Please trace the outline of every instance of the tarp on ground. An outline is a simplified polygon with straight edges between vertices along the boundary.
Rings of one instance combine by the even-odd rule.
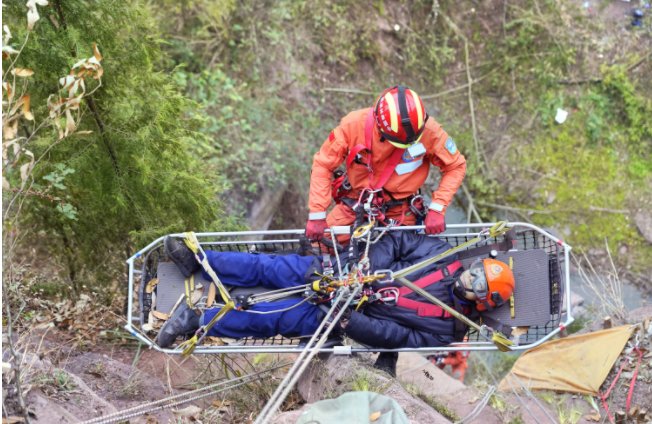
[[[549,390],[596,395],[631,335],[636,326],[626,325],[596,332],[568,337],[544,343],[523,353],[515,363],[511,371],[500,383],[499,390],[503,391],[520,390],[526,388],[530,390]]]
[[[315,403],[299,417],[296,424],[335,423],[359,423],[388,424],[409,424],[410,422],[399,404],[394,400],[386,396],[371,392],[362,391],[358,392],[348,392],[335,399],[323,400]]]

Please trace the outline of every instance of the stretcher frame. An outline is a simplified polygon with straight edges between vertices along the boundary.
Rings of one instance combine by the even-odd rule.
[[[507,225],[515,231],[515,250],[544,249],[549,256],[551,305],[550,319],[547,323],[531,327],[526,333],[518,338],[518,343],[510,350],[519,351],[530,349],[556,336],[574,321],[571,311],[570,271],[569,267],[571,246],[544,230],[532,224],[513,221]],[[160,237],[137,252],[127,260],[128,270],[128,288],[127,323],[124,328],[134,337],[151,348],[167,353],[180,354],[182,350],[175,348],[160,348],[154,341],[155,336],[150,336],[142,329],[138,303],[140,288],[155,276],[157,262],[163,255],[163,243],[164,237]],[[195,233],[203,249],[214,249],[222,251],[235,251],[277,253],[296,250],[300,244],[300,238],[304,233],[304,229],[281,230]],[[278,336],[270,339],[243,338],[229,344],[218,346],[198,345],[193,352],[199,354],[232,353],[300,353],[303,349],[299,339],[288,339]],[[320,352],[348,355],[360,352],[408,352],[427,353],[457,351],[496,351],[496,345],[482,338],[472,329],[467,335],[468,341],[437,347],[387,349],[350,345],[321,348]],[[445,233],[433,237],[441,238],[456,246],[477,236],[480,231],[492,227],[494,223],[449,224]],[[392,227],[389,231],[423,231],[423,226]],[[344,226],[330,229],[337,234],[350,234],[350,227]],[[486,244],[502,241],[502,235],[495,238],[487,238]],[[180,232],[169,236],[184,237]]]

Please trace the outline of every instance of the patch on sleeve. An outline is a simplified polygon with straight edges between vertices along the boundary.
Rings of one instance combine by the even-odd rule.
[[[457,151],[457,149],[456,145],[454,141],[450,136],[446,141],[445,143],[445,147],[451,155],[455,154]]]
[[[333,131],[331,131],[328,138],[328,141],[331,142],[335,139],[335,136]]]

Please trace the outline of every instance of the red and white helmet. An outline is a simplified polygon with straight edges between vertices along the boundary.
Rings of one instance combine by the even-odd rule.
[[[425,126],[428,116],[426,112],[422,101],[416,92],[406,87],[400,85],[385,90],[380,96],[375,105],[373,112],[376,123],[383,137],[396,147],[404,149],[408,147],[419,140]]]

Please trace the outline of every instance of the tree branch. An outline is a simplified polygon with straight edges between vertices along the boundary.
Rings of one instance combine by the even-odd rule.
[[[474,205],[474,200],[470,192],[464,183],[463,182],[462,187],[463,191],[467,199],[468,204],[468,208],[467,223],[471,223],[470,217],[472,213],[477,222],[482,222],[482,220]]]
[[[442,14],[442,16],[447,23],[464,43],[464,48],[466,72],[467,76],[468,100],[472,126],[472,132],[476,154],[476,159],[480,169],[483,174],[488,175],[490,174],[489,170],[486,164],[486,158],[484,157],[484,153],[481,149],[477,134],[477,128],[474,109],[473,94],[472,90],[473,80],[470,72],[469,63],[469,52],[468,41],[466,37],[453,21],[446,15]]]
[[[30,419],[23,395],[21,381],[21,369],[20,365],[22,362],[19,354],[15,348],[13,338],[13,321],[8,299],[5,302],[5,311],[7,320],[6,324],[7,338],[7,343],[12,359],[13,364],[12,365],[14,373],[16,392],[20,409],[23,417],[26,423],[30,423]]]

